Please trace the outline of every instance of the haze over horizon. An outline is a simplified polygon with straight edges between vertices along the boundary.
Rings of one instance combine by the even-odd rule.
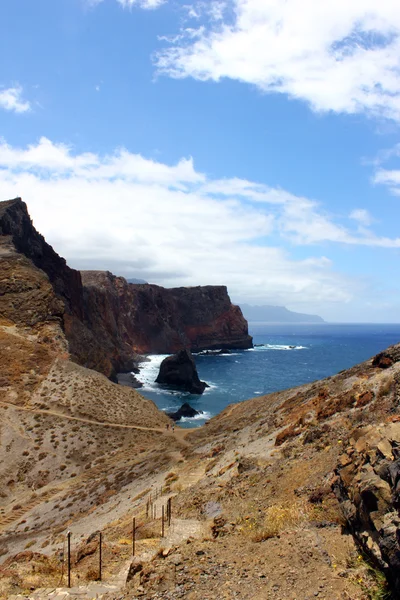
[[[0,49],[4,60],[0,72],[0,187],[2,200],[22,196],[36,227],[73,268],[110,270],[117,275],[141,278],[166,287],[223,283],[236,303],[285,306],[292,311],[319,315],[328,322],[400,322],[399,252],[400,182],[400,12],[394,0],[319,1],[315,0],[211,0],[205,1],[161,0],[14,0],[0,5]]]

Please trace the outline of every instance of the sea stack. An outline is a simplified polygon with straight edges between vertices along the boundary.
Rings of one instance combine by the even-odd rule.
[[[200,381],[193,357],[189,350],[185,349],[175,354],[164,359],[161,364],[159,374],[156,380],[157,383],[170,385],[179,390],[187,391],[193,394],[202,394],[207,386],[205,382]]]

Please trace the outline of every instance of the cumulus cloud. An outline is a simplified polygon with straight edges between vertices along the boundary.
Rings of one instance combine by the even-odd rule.
[[[5,89],[0,89],[0,108],[18,113],[22,113],[27,112],[31,110],[31,106],[29,101],[23,99],[23,90],[21,86],[18,85],[13,87]]]
[[[26,201],[35,224],[53,246],[76,268],[108,269],[127,276],[134,275],[162,285],[227,284],[233,296],[248,300],[291,304],[349,301],[358,284],[335,271],[331,260],[318,250],[317,243],[324,242],[400,247],[400,239],[378,238],[370,230],[351,231],[325,214],[320,204],[315,201],[255,182],[239,179],[212,179],[197,171],[191,158],[185,158],[170,166],[121,149],[107,155],[75,152],[71,147],[42,138],[37,143],[24,148],[11,147],[4,140],[0,142],[0,184],[4,200],[19,195]],[[310,245],[308,257],[297,261],[283,247],[293,244]]]
[[[238,0],[211,0],[192,4],[189,16],[202,22],[196,29],[189,27],[182,30],[169,47],[158,53],[155,60],[159,72],[176,78],[193,77],[199,80],[219,81],[225,77],[255,85],[265,92],[283,93],[306,102],[316,111],[332,111],[340,113],[354,113],[363,112],[400,121],[400,13],[397,0],[328,0],[324,2],[317,0]]]

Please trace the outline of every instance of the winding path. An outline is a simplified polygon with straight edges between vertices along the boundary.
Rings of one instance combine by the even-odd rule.
[[[55,411],[42,409],[34,409],[30,407],[24,407],[2,401],[0,401],[0,406],[5,406],[10,407],[18,411],[28,412],[34,414],[41,414],[53,416],[60,418],[76,421],[98,426],[109,427],[147,431],[151,431],[161,433],[165,435],[175,437],[181,441],[185,439],[190,430],[189,429],[185,430],[179,427],[174,430],[161,428],[155,428],[136,425],[130,425],[118,423],[114,423],[105,421],[98,421],[86,418],[73,416]]]

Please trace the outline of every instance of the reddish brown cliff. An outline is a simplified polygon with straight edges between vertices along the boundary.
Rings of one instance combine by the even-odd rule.
[[[218,348],[248,348],[252,346],[252,339],[248,334],[248,327],[239,307],[232,305],[225,286],[212,286],[166,289],[159,286],[147,284],[128,284],[124,278],[115,276],[108,272],[92,271],[81,272],[84,289],[86,313],[85,318],[91,329],[107,348],[119,348],[125,359],[132,355],[132,349],[139,353],[173,353],[183,348],[187,348],[193,351]]]
[[[248,348],[253,344],[240,308],[232,305],[225,286],[213,286],[169,289],[147,284],[128,284],[125,279],[106,272],[79,272],[68,267],[66,263],[34,228],[25,203],[18,198],[0,203],[0,241],[9,248],[1,257],[0,314],[12,321],[29,326],[38,321],[44,322],[58,320],[67,340],[71,358],[83,366],[95,369],[109,376],[114,376],[117,371],[131,369],[136,353],[171,353],[187,347],[193,351],[211,348]],[[34,282],[41,279],[42,295],[33,292]],[[14,265],[24,261],[24,271],[15,272]]]

